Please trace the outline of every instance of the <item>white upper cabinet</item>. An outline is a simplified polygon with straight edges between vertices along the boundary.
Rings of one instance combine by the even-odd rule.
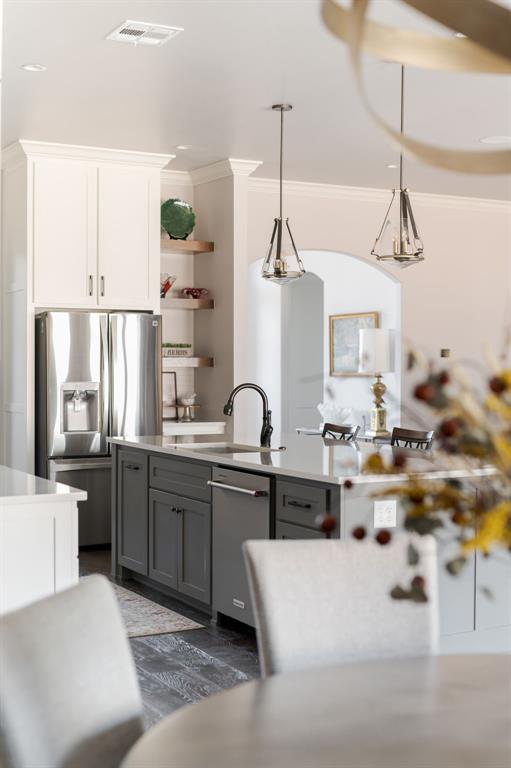
[[[141,168],[100,167],[98,173],[98,277],[99,305],[109,307],[142,308],[157,306],[159,297],[159,182],[153,171]]]
[[[96,244],[95,225],[96,209],[95,202],[96,170],[87,164],[42,159],[34,163],[33,184],[33,300],[36,305],[49,307],[69,304],[92,305],[96,304]]]
[[[16,201],[26,216],[26,273],[27,303],[35,309],[50,308],[94,308],[159,310],[160,220],[160,171],[174,156],[26,141],[19,141],[4,152],[4,165],[10,172],[17,168],[25,178],[26,196]],[[6,260],[14,262],[19,256],[13,253]]]

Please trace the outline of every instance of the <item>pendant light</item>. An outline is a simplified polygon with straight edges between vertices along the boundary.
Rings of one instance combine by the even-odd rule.
[[[401,151],[399,164],[400,172],[400,185],[399,190],[393,189],[392,197],[381,228],[370,253],[380,261],[392,261],[402,268],[406,267],[424,260],[422,240],[418,231],[411,205],[408,189],[403,187],[403,156]],[[379,246],[387,228],[392,227],[390,215],[396,196],[399,207],[398,215],[399,224],[392,236],[392,244],[391,253],[379,253]],[[400,132],[403,136],[404,124],[404,66],[401,66],[401,95]]]
[[[284,112],[292,110],[291,104],[274,104],[271,109],[280,112],[281,117],[280,124],[280,179],[279,188],[280,204],[279,217],[274,219],[274,225],[268,250],[262,266],[262,277],[268,280],[282,285],[301,277],[305,274],[305,269],[296,248],[287,218],[283,220],[283,132]]]

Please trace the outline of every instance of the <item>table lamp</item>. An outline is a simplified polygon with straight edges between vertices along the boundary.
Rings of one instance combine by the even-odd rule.
[[[384,406],[384,401],[383,397],[386,391],[386,387],[382,380],[382,374],[394,371],[394,341],[393,332],[388,329],[373,328],[359,330],[359,347],[360,353],[359,372],[374,374],[375,380],[371,387],[374,398],[374,405],[370,413],[370,429],[366,434],[373,437],[387,437],[389,434],[386,423],[387,412]]]

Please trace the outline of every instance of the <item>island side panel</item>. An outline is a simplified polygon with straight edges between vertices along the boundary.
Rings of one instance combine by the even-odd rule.
[[[460,574],[453,576],[446,569],[446,565],[458,552],[455,526],[450,522],[449,515],[445,514],[443,518],[445,529],[436,532],[438,563],[439,609],[440,621],[440,653],[511,652],[511,625],[509,604],[506,600],[493,600],[487,608],[487,614],[491,610],[492,628],[481,622],[481,601],[490,599],[485,595],[485,580],[490,570],[477,567],[478,558],[474,553],[467,555],[467,563]],[[380,482],[358,482],[350,488],[343,487],[341,491],[341,539],[350,539],[356,527],[364,527],[366,537],[374,537],[383,527],[395,535],[404,532],[404,508],[398,495],[383,493],[397,486],[403,481],[390,477]],[[475,493],[479,481],[473,477],[463,482]],[[507,583],[495,584],[494,578],[490,586],[496,591],[503,588],[506,592]],[[376,506],[377,502],[382,501],[393,502],[385,508]],[[500,571],[494,562],[492,572]],[[407,573],[406,563],[403,563],[403,574]]]

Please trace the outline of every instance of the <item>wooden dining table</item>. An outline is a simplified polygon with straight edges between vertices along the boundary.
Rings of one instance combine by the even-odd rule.
[[[135,745],[122,763],[122,768],[511,768],[511,655],[467,655],[370,661],[275,675],[265,679],[248,682],[181,709],[147,732]]]

